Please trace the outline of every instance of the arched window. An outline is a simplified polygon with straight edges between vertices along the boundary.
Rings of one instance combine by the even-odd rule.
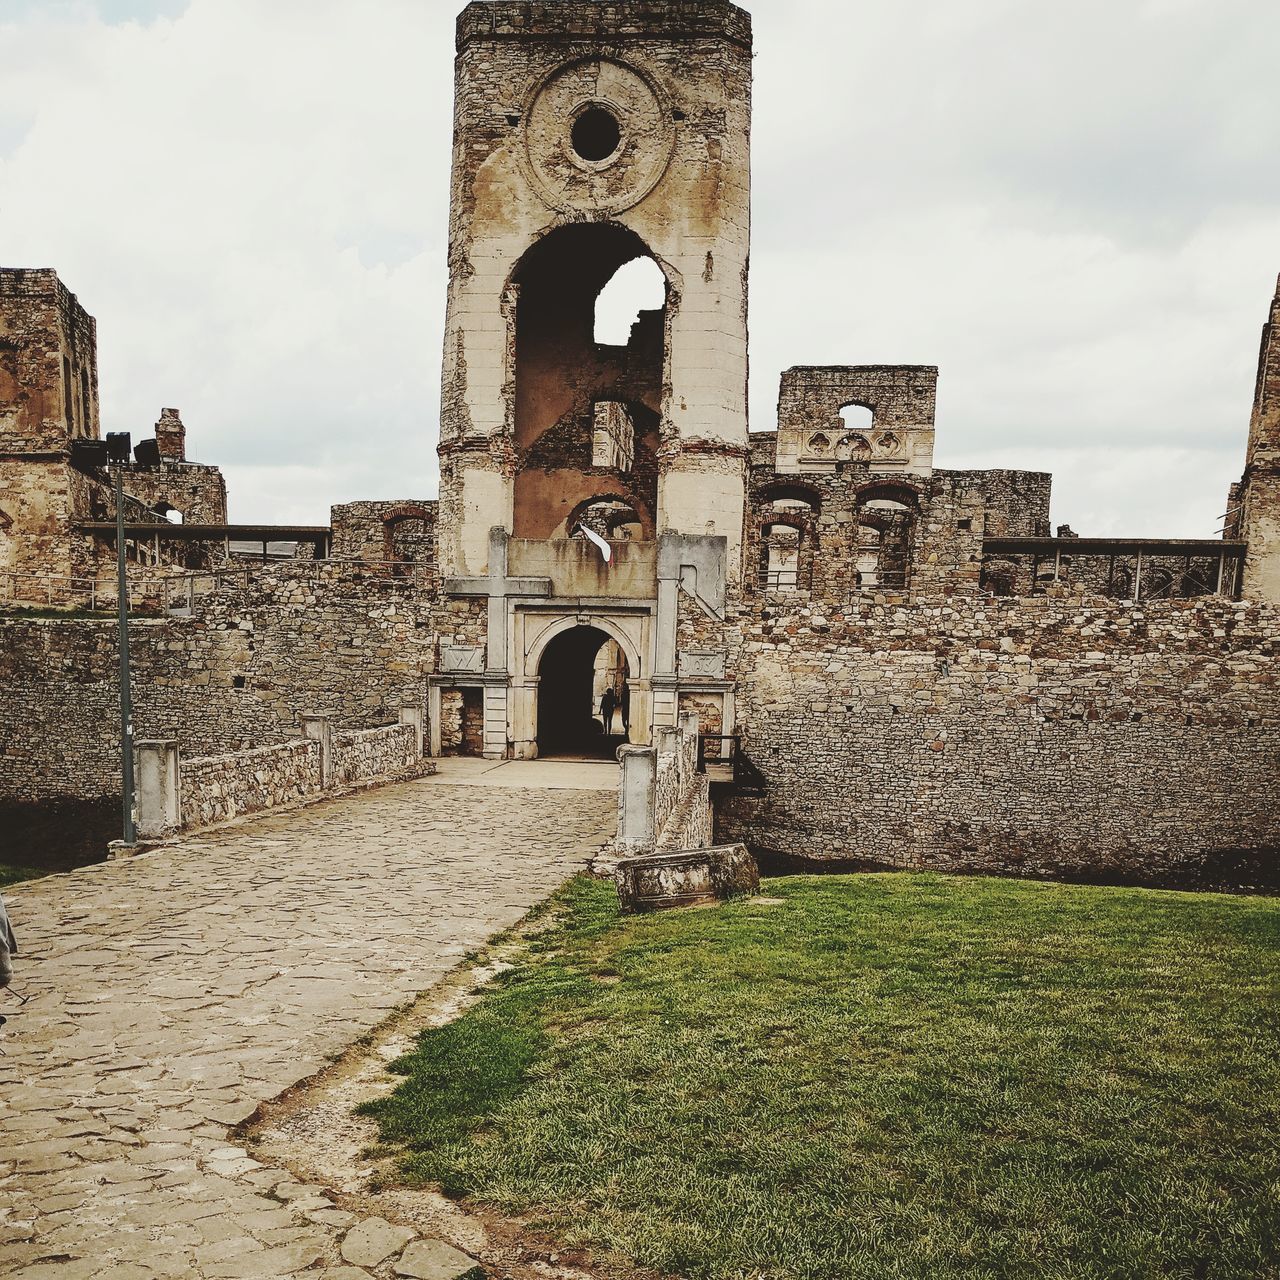
[[[772,523],[764,526],[761,532],[761,585],[765,591],[795,591],[802,588],[800,556],[802,541],[802,531],[792,524]]]
[[[602,495],[578,504],[566,521],[564,531],[558,531],[558,536],[585,538],[584,527],[610,542],[641,540],[644,536],[645,522],[629,500],[621,495]]]
[[[915,491],[908,486],[893,481],[866,485],[858,493],[855,500],[855,516],[857,531],[855,559],[858,585],[863,588],[879,588],[897,591],[904,590],[908,582],[919,498]]]
[[[1112,573],[1107,586],[1106,593],[1110,598],[1118,600],[1126,600],[1132,597],[1132,574],[1128,568],[1119,567]]]
[[[506,301],[515,329],[515,442],[518,453],[512,531],[517,538],[545,539],[561,536],[569,510],[600,493],[601,470],[609,470],[618,495],[646,522],[645,537],[653,538],[652,515],[656,509],[662,397],[666,375],[666,312],[670,302],[666,277],[641,238],[621,224],[595,222],[564,225],[549,232],[527,250],[512,275]]]
[[[1162,567],[1144,569],[1143,573],[1141,594],[1143,599],[1150,600],[1168,599],[1174,596],[1175,581],[1173,573]]]
[[[988,594],[995,597],[1010,597],[1014,595],[1017,572],[1015,565],[1010,561],[997,560],[984,565],[981,573],[980,588]]]
[[[385,511],[382,516],[383,530],[383,560],[389,563],[407,565],[433,562],[435,557],[435,529],[432,514],[420,506],[409,505]]]
[[[860,404],[847,404],[840,409],[840,415],[844,430],[849,432],[869,433],[874,422],[874,414],[870,407]]]

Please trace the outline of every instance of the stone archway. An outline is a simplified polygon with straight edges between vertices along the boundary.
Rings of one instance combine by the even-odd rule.
[[[537,739],[539,757],[562,756],[612,758],[625,736],[619,733],[621,697],[627,689],[629,664],[623,647],[605,631],[592,625],[576,625],[560,631],[544,645],[538,662]]]

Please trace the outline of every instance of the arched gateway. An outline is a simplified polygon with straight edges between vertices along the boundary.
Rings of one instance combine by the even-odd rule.
[[[538,667],[537,713],[537,744],[539,757],[561,756],[611,758],[626,739],[630,704],[629,665],[622,647],[603,630],[584,624],[559,633],[544,648]]]

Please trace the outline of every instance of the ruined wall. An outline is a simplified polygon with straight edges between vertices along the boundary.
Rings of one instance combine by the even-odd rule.
[[[341,725],[387,724],[406,705],[425,706],[426,676],[436,668],[437,650],[432,598],[412,585],[349,569],[284,562],[252,573],[249,586],[230,584],[216,594],[199,599],[195,618],[135,619],[130,630],[137,737],[141,739],[174,739],[187,756],[218,755],[277,742],[294,733],[299,713],[330,714]],[[0,797],[21,800],[112,794],[118,787],[118,692],[115,624],[103,621],[0,618]],[[466,612],[459,612],[453,634],[466,634]]]
[[[1050,516],[1052,477],[1051,473],[1004,469],[981,470],[939,470],[936,475],[948,477],[954,486],[978,488],[985,498],[984,533],[992,537],[1047,537],[1051,535]]]
[[[0,453],[63,453],[73,437],[99,437],[96,324],[52,270],[0,269]]]
[[[459,18],[451,224],[451,274],[442,381],[441,446],[441,557],[446,574],[479,573],[485,565],[490,527],[513,529],[518,450],[515,438],[517,265],[551,228],[626,227],[659,262],[670,285],[661,386],[661,472],[656,527],[703,533],[709,520],[730,540],[731,576],[736,576],[746,434],[746,271],[749,243],[750,16],[722,0],[627,0],[606,4],[578,1],[558,4],[471,3]],[[587,110],[612,114],[619,136],[612,152],[594,159],[574,146],[575,128]],[[544,499],[546,490],[533,467],[530,482]]]
[[[1238,520],[1242,538],[1249,543],[1244,568],[1243,590],[1246,597],[1280,603],[1280,280],[1263,330],[1245,468],[1239,490],[1241,505]]]
[[[74,555],[67,526],[76,513],[73,503],[74,480],[64,463],[72,438],[99,436],[96,325],[52,270],[0,269],[0,570],[60,579],[72,576]]]
[[[749,758],[764,776],[763,796],[735,795],[720,809],[717,835],[808,858],[869,860],[882,865],[1046,874],[1095,870],[1144,877],[1224,851],[1280,847],[1280,809],[1275,802],[1280,770],[1280,619],[1274,609],[1213,599],[1135,607],[1076,598],[1005,601],[958,598],[916,607],[863,604],[760,609],[742,619],[737,663],[739,724]]]
[[[123,483],[125,492],[150,510],[162,501],[183,514],[183,523],[220,525],[227,523],[227,491],[224,477],[218,467],[188,462],[162,461],[158,467],[144,467],[134,463],[125,468]],[[108,502],[108,519],[114,518],[114,500]]]
[[[778,411],[777,468],[781,474],[830,470],[841,464],[927,476],[932,467],[938,369],[931,366],[805,366],[788,369],[781,377]],[[871,427],[847,431],[840,411],[852,404],[871,411]]]
[[[412,564],[416,569],[434,572],[436,561],[436,529],[438,505],[435,501],[405,499],[394,501],[365,501],[331,506],[332,558],[339,559]]]
[[[37,578],[51,588],[54,580],[70,578],[75,571],[76,558],[68,528],[76,476],[63,459],[55,457],[39,458],[0,454],[0,572],[21,575],[24,579]],[[0,588],[8,594],[6,582]]]

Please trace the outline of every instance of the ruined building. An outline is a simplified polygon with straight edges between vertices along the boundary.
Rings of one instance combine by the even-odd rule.
[[[902,865],[1134,874],[1276,847],[1280,701],[1276,680],[1280,570],[1280,293],[1266,328],[1245,469],[1221,540],[1095,539],[1049,529],[1050,476],[1038,472],[941,470],[933,465],[938,370],[929,366],[798,367],[782,374],[776,429],[747,431],[747,345],[752,34],[748,15],[725,0],[479,0],[458,17],[448,301],[440,426],[440,499],[334,506],[330,530],[252,530],[305,548],[306,557],[191,588],[189,617],[158,617],[136,656],[146,732],[186,734],[211,751],[288,735],[302,712],[326,711],[353,724],[387,716],[406,699],[423,705],[433,749],[522,758],[562,752],[607,755],[696,711],[717,785],[718,834],[781,853]],[[91,519],[94,484],[68,452],[75,434],[97,435],[92,323],[49,272],[0,275],[0,520],[8,520],[1,563],[75,575],[111,537]],[[110,785],[111,746],[84,723],[111,701],[110,647],[100,624],[11,622],[2,626],[8,672],[10,794],[38,796],[51,754],[79,790]],[[130,473],[131,494],[152,512],[222,490],[208,476],[179,491],[179,427],[164,417],[156,427],[160,465]],[[596,303],[620,270],[650,272],[655,299],[624,336],[599,332]],[[235,531],[215,495],[201,508],[202,553],[216,571]],[[32,742],[35,707],[55,705],[63,721],[59,743]],[[154,567],[179,571],[179,534],[154,532]],[[600,714],[605,690],[617,699],[618,715]]]

